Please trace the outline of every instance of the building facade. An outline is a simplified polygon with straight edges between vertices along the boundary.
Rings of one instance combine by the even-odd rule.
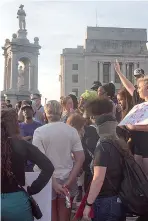
[[[60,67],[61,65],[60,78],[61,96],[65,96],[72,92],[79,97],[86,89],[90,89],[93,82],[99,80],[103,84],[111,82],[115,84],[117,89],[121,88],[120,80],[114,69],[114,63],[117,58],[120,63],[122,72],[128,79],[134,83],[133,70],[139,67],[143,69],[148,73],[148,51],[146,46],[147,40],[147,33],[146,29],[121,28],[101,27],[87,27],[85,42],[84,46],[77,46],[77,48],[69,48],[63,49],[61,56]]]

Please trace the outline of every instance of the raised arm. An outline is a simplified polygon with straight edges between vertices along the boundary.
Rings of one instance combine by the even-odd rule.
[[[26,160],[28,160],[32,162],[37,165],[40,169],[41,171],[37,179],[33,182],[31,186],[27,188],[28,193],[31,195],[36,194],[42,190],[46,185],[52,176],[54,169],[53,165],[49,159],[36,147],[33,145],[29,143],[24,141],[24,148],[26,148]]]
[[[118,60],[117,59],[114,65],[115,69],[115,70],[117,73],[123,85],[130,94],[132,97],[135,89],[135,88],[133,84],[123,75],[125,74],[122,74]]]

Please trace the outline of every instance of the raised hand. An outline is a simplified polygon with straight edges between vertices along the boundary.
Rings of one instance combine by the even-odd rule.
[[[116,60],[114,64],[114,67],[116,72],[119,73],[121,72],[120,65],[117,59]]]

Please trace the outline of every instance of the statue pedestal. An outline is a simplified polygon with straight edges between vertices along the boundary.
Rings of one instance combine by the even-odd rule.
[[[19,101],[26,100],[30,100],[30,94],[32,94],[28,91],[17,91],[9,90],[7,91],[1,91],[1,98],[5,99],[3,98],[5,98],[10,100],[12,105],[13,105],[14,108],[15,106],[15,104]]]
[[[17,36],[19,40],[20,39],[27,39],[27,31],[26,30],[22,30],[20,29],[17,34],[19,35]]]

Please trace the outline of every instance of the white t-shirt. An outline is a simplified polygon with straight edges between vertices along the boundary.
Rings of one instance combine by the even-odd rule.
[[[68,178],[71,171],[73,167],[72,153],[78,151],[83,151],[83,150],[80,138],[76,129],[62,122],[53,122],[36,129],[34,133],[33,140],[33,144],[38,147],[41,152],[42,152],[50,159],[54,166],[55,170],[53,176],[62,180]],[[36,166],[35,169],[37,171]]]

